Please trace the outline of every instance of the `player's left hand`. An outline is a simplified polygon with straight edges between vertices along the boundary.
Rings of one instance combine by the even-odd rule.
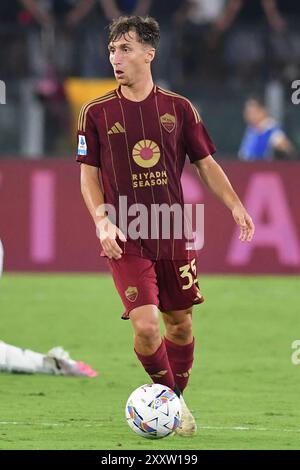
[[[251,217],[247,212],[245,208],[241,205],[237,205],[239,206],[235,206],[232,210],[232,214],[235,221],[240,228],[240,234],[239,238],[242,242],[246,241],[250,242],[252,239],[255,231],[255,227]]]

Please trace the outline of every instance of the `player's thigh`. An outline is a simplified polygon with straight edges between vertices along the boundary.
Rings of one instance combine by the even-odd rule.
[[[180,312],[185,312],[193,306],[193,305],[202,303],[204,299],[200,291],[197,275],[196,259],[190,260],[160,260],[156,262],[155,269],[157,277],[157,281],[159,292],[159,307],[162,312],[174,312],[175,318],[180,317],[185,314]]]
[[[108,262],[113,278],[117,290],[125,308],[122,318],[125,319],[129,319],[131,311],[135,311],[138,307],[149,305],[158,307],[158,289],[155,269],[153,261],[133,255],[128,255],[124,254],[119,260],[108,260]]]

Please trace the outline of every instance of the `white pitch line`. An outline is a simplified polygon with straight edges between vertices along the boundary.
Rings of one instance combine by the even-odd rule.
[[[274,432],[292,432],[299,433],[300,429],[276,429],[260,427],[255,427],[237,426],[233,427],[211,426],[200,426],[202,425],[198,426],[199,429],[210,430],[221,430],[242,431],[253,431]]]
[[[64,427],[77,425],[81,427],[99,427],[104,425],[102,423],[84,424],[79,422],[67,423],[48,423],[40,422],[42,423],[36,422],[25,422],[5,421],[0,421],[0,426],[10,425],[29,426],[51,426]]]
[[[300,433],[300,429],[279,429],[260,427],[238,426],[216,426],[200,425],[197,429],[208,430],[212,430],[221,431],[225,430],[234,431],[249,431],[272,432],[283,432]],[[28,422],[4,421],[0,421],[0,426],[12,425],[23,426],[45,426],[68,427],[72,426],[89,427],[100,427],[104,425],[101,423],[88,423],[84,424],[78,421],[77,422],[67,423]]]

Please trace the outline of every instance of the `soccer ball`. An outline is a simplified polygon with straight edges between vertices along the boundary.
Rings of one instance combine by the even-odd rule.
[[[159,384],[154,383],[141,386],[132,392],[127,401],[125,411],[127,422],[130,428],[140,436],[152,439],[157,439],[165,437],[172,433],[179,425],[181,420],[181,404],[177,395],[169,387]]]

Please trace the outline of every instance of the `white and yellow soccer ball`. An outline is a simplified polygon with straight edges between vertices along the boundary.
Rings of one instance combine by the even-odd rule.
[[[157,439],[165,437],[171,434],[179,426],[181,419],[181,404],[179,399],[175,392],[166,386],[154,383],[152,384],[146,384],[141,386],[132,392],[127,401],[125,411],[127,422],[130,428],[140,436],[151,439]]]

